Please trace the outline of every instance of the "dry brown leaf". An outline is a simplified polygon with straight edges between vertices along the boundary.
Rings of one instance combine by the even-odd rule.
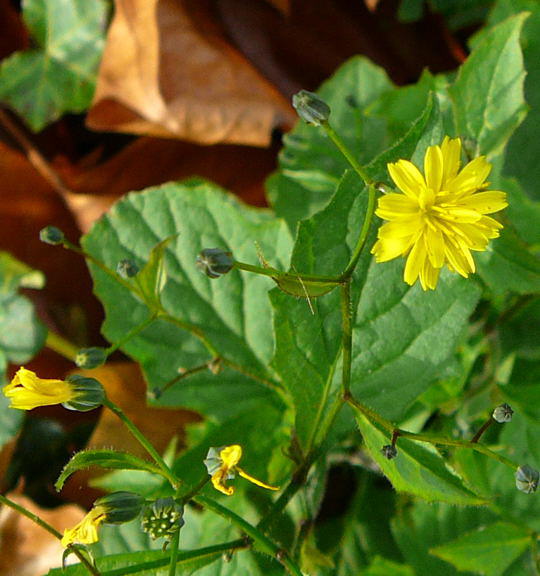
[[[364,2],[366,6],[370,11],[374,12],[376,10],[378,3],[379,5],[380,0],[364,0]]]
[[[208,16],[203,5],[185,2],[177,0],[116,0],[114,18],[110,27],[93,104],[87,117],[87,126],[98,130],[119,131],[164,137],[172,137],[205,144],[230,143],[266,146],[270,143],[272,130],[277,126],[284,127],[293,122],[295,117],[287,100],[238,52],[224,38]]]
[[[61,160],[55,163],[55,168],[69,188],[78,192],[64,195],[66,202],[75,216],[81,231],[87,232],[94,221],[109,208],[113,202],[129,191],[142,189],[167,182],[196,176],[206,178],[235,193],[249,204],[265,205],[264,180],[275,169],[276,151],[274,147],[265,149],[228,145],[204,146],[178,141],[142,137],[105,162],[91,167],[78,167]]]
[[[61,565],[63,549],[58,539],[53,536],[27,518],[10,508],[4,506],[0,511],[0,575],[5,576],[42,576],[50,569]],[[9,498],[40,517],[62,533],[65,529],[73,526],[81,520],[85,513],[82,509],[75,505],[64,505],[58,508],[50,510],[41,508],[27,497],[15,494],[7,494]]]

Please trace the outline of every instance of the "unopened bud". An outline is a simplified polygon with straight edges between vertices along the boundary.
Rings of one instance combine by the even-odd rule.
[[[516,485],[517,489],[527,494],[530,494],[536,492],[538,485],[540,475],[539,471],[527,465],[523,465],[518,468],[515,475]]]
[[[135,277],[139,271],[139,266],[133,260],[129,259],[124,259],[118,262],[116,270],[119,276],[125,279]]]
[[[183,507],[177,503],[170,497],[155,500],[153,503],[147,505],[144,510],[141,523],[143,531],[150,535],[151,539],[164,538],[169,542],[176,532],[184,525],[183,514]]]
[[[231,252],[219,248],[203,249],[197,257],[196,264],[199,269],[209,277],[215,279],[228,272],[233,268],[234,262]]]
[[[511,421],[514,412],[508,404],[504,403],[494,409],[492,416],[494,420],[500,423],[506,423]]]
[[[320,126],[327,122],[331,111],[329,106],[316,94],[305,90],[302,90],[293,96],[292,101],[293,106],[302,120],[309,124]]]
[[[91,348],[80,349],[75,358],[75,363],[79,368],[90,369],[96,368],[104,364],[107,359],[107,353],[106,349],[99,347],[89,347]]]
[[[42,242],[53,245],[59,245],[63,243],[64,239],[64,233],[58,228],[54,226],[47,226],[40,230],[39,236]]]
[[[81,375],[75,374],[70,376],[66,379],[72,386],[74,394],[72,399],[62,404],[66,408],[72,410],[85,412],[101,406],[105,398],[105,393],[103,387],[100,382],[93,378],[85,377]]]
[[[128,522],[136,518],[140,513],[145,502],[144,498],[138,494],[125,491],[113,492],[95,501],[94,507],[101,506],[105,511],[105,523],[118,524]]]
[[[381,453],[385,456],[386,459],[390,460],[394,459],[397,455],[397,450],[395,446],[391,445],[386,445],[381,449]]]

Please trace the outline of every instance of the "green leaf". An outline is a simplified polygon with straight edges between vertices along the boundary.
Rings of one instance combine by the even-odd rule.
[[[97,466],[108,469],[118,469],[141,470],[157,473],[158,469],[155,465],[131,454],[109,450],[85,450],[75,454],[63,469],[55,485],[56,490],[60,491],[69,476],[79,470]]]
[[[528,248],[510,227],[505,227],[501,232],[501,236],[493,241],[488,250],[479,254],[476,259],[478,264],[478,272],[495,296],[503,295],[510,291],[519,294],[534,294],[540,292],[540,259],[536,256],[532,255]]]
[[[523,89],[525,73],[519,39],[520,33],[527,16],[526,14],[520,14],[505,21],[484,33],[471,54],[460,69],[456,81],[449,91],[453,102],[457,128],[460,137],[471,139],[475,144],[475,155],[482,154],[493,156],[500,154],[515,129],[524,119],[526,111]]]
[[[85,0],[24,0],[23,5],[23,16],[28,30],[33,39],[35,47],[25,52],[18,52],[3,61],[0,67],[0,99],[14,108],[27,122],[34,131],[38,131],[66,112],[82,112],[89,106],[94,90],[97,69],[104,43],[104,35],[108,4],[102,0],[89,1]]]
[[[178,369],[192,368],[219,356],[224,364],[264,382],[273,379],[267,365],[272,353],[271,312],[266,293],[274,284],[268,278],[235,270],[217,280],[206,277],[195,266],[196,255],[204,248],[217,246],[231,251],[237,260],[257,262],[256,242],[270,264],[281,267],[290,249],[290,237],[284,224],[274,220],[264,211],[246,207],[211,184],[193,181],[185,184],[170,184],[128,197],[117,204],[105,218],[96,224],[82,242],[87,250],[113,270],[121,259],[130,258],[137,262],[144,261],[156,242],[173,235],[179,234],[166,248],[164,257],[167,270],[167,282],[161,294],[161,301],[167,314],[123,346],[124,350],[141,363],[151,386],[161,387],[178,375]],[[96,293],[105,306],[106,318],[103,331],[112,342],[116,341],[148,317],[148,310],[113,276],[91,265]]]
[[[0,251],[0,299],[7,297],[16,292],[19,288],[38,289],[42,289],[45,284],[45,277],[42,272],[35,270],[14,258],[10,253]]]
[[[18,294],[18,288],[41,288],[44,284],[44,277],[42,273],[17,260],[9,254],[0,251],[0,386],[5,384],[6,372],[8,363],[21,364],[31,360],[43,346],[46,336],[46,328],[36,316],[33,304],[24,296]],[[10,401],[1,394],[0,399],[0,448],[19,431],[23,416],[21,411],[8,408]]]
[[[155,550],[120,554],[114,554],[97,559],[96,564],[101,576],[165,576],[169,575],[170,553]],[[196,550],[180,551],[175,574],[188,576],[222,557],[223,551],[219,547],[211,546]],[[80,564],[76,564],[65,568],[52,569],[48,572],[48,576],[88,576],[88,569]]]
[[[488,25],[493,25],[521,12],[528,12],[530,15],[525,24],[521,37],[521,41],[527,74],[525,81],[525,98],[529,107],[528,116],[512,137],[507,148],[505,166],[505,173],[516,177],[523,186],[528,195],[532,198],[540,199],[538,184],[540,180],[540,165],[538,161],[538,151],[535,142],[540,129],[540,6],[536,0],[498,0],[489,18]]]
[[[528,530],[517,525],[503,522],[497,522],[461,536],[454,540],[431,550],[433,554],[449,562],[460,570],[466,570],[490,576],[502,576],[507,568],[518,558],[522,555],[531,543],[531,536]]]
[[[470,507],[458,507],[446,504],[417,502],[414,505],[404,510],[402,514],[396,514],[392,520],[392,532],[408,565],[413,568],[416,576],[456,576],[456,570],[448,563],[431,554],[432,548],[454,539],[459,535],[494,521],[494,514],[486,508]]]
[[[389,576],[390,574],[393,576],[415,576],[415,573],[411,567],[403,564],[399,564],[390,560],[380,557],[376,557],[369,567],[363,572],[363,576]]]
[[[402,281],[403,263],[398,261],[381,264],[371,263],[357,309],[353,332],[353,367],[352,371],[353,393],[366,404],[389,419],[398,420],[402,418],[408,406],[435,381],[443,378],[463,330],[480,297],[480,289],[473,280],[466,280],[448,272],[442,273],[436,291],[423,292],[419,286],[409,287]]]
[[[396,490],[406,492],[430,501],[437,501],[463,505],[477,505],[487,502],[468,489],[463,483],[461,479],[448,465],[436,450],[430,445],[417,442],[404,438],[399,439],[397,447],[398,453],[394,459],[388,460],[381,452],[382,446],[390,444],[390,434],[379,425],[370,421],[358,411],[355,416],[367,448],[374,459],[391,482]]]

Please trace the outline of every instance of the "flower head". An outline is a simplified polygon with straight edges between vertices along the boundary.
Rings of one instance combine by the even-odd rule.
[[[139,515],[143,506],[145,501],[143,497],[135,493],[123,491],[113,492],[95,501],[93,507],[77,525],[70,529],[66,529],[62,538],[61,543],[64,547],[74,544],[91,544],[99,540],[98,529],[101,523],[118,524],[131,521]]]
[[[485,251],[490,239],[498,237],[502,225],[487,215],[501,210],[507,206],[505,192],[485,190],[489,184],[485,181],[491,170],[491,166],[484,156],[477,157],[460,170],[461,142],[459,138],[453,139],[446,137],[441,145],[428,147],[424,160],[424,175],[411,161],[403,160],[387,165],[390,176],[401,192],[384,195],[379,200],[376,215],[387,221],[379,229],[377,241],[372,250],[378,262],[384,262],[400,256],[407,256],[403,280],[412,286],[419,277],[423,290],[435,289],[441,268],[445,265],[452,271],[466,277],[475,271],[475,264],[470,251]]]
[[[33,372],[21,366],[15,375],[10,384],[6,385],[3,390],[5,396],[11,399],[10,407],[25,410],[30,410],[40,406],[62,404],[68,408],[81,411],[89,410],[101,405],[104,397],[104,392],[100,383],[95,379],[74,375],[66,380],[50,379],[42,379]]]
[[[272,490],[278,490],[279,488],[271,486],[260,481],[249,475],[237,466],[242,456],[242,448],[238,445],[231,445],[231,446],[216,448],[210,448],[204,463],[211,477],[211,481],[215,489],[227,495],[232,495],[234,492],[234,488],[225,484],[227,480],[234,479],[237,473],[242,477],[255,484],[264,488]]]

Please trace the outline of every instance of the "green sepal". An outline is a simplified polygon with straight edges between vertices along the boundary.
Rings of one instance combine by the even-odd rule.
[[[76,471],[89,468],[93,466],[98,466],[108,469],[119,469],[142,470],[155,473],[159,473],[159,469],[151,463],[128,453],[109,450],[87,450],[76,453],[65,466],[55,484],[56,491],[60,491],[64,485],[65,481]]]
[[[153,247],[150,253],[148,261],[140,271],[132,280],[133,284],[136,286],[138,295],[145,304],[151,309],[161,306],[161,294],[167,280],[164,258],[166,248],[177,235],[173,235],[166,238]]]

